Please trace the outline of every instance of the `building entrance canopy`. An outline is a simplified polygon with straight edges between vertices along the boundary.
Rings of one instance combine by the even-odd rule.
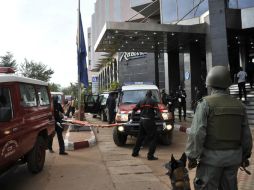
[[[152,23],[144,23],[122,22],[106,22],[98,39],[95,45],[95,52],[108,52],[112,53],[119,52],[167,52],[174,49],[178,48],[184,50],[189,43],[193,41],[194,42],[203,41],[206,31],[206,24],[186,25],[158,24]]]

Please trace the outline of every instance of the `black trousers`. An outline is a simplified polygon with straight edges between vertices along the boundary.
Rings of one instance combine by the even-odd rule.
[[[245,85],[245,82],[240,82],[239,84],[238,82],[239,93],[239,97],[241,101],[242,96],[242,92],[243,90],[244,97],[246,101],[247,97]]]
[[[148,159],[149,157],[153,157],[156,149],[157,143],[157,132],[155,123],[153,119],[141,119],[140,124],[140,128],[137,140],[135,145],[133,149],[133,153],[138,154],[142,145],[143,142],[146,137],[147,142],[149,142],[149,150],[147,155]]]
[[[65,147],[64,143],[63,134],[62,136],[63,129],[56,125],[55,129],[56,131],[59,144],[59,153],[61,153],[65,152]]]
[[[109,116],[108,120],[109,124],[115,123],[115,113],[114,109],[110,109],[109,112]]]
[[[179,103],[178,110],[179,115],[179,119],[181,122],[182,110],[183,109],[184,116],[184,120],[186,120],[186,102],[181,102],[183,103]]]
[[[174,122],[175,120],[175,114],[174,116],[175,106],[174,105],[170,105],[168,109],[168,111],[172,113],[172,116]]]

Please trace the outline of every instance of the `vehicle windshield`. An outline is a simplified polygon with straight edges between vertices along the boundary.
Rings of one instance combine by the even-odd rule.
[[[121,103],[130,104],[136,104],[146,96],[147,90],[131,90],[129,91],[124,91],[122,92],[122,96],[121,100],[122,99]],[[152,97],[158,104],[160,101],[158,90],[151,90],[152,92]]]

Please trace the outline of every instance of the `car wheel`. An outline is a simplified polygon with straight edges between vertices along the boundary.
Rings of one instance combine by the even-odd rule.
[[[45,141],[42,136],[38,136],[38,137],[34,146],[32,150],[28,153],[27,158],[27,165],[28,169],[30,172],[35,174],[40,172],[43,169],[45,161],[46,150],[46,146]]]
[[[119,133],[118,131],[118,127],[114,127],[113,130],[113,137],[114,143],[118,146],[124,146],[126,143],[127,139],[127,135]]]
[[[163,145],[170,145],[172,142],[172,131],[166,134],[161,135],[160,138],[160,143]]]

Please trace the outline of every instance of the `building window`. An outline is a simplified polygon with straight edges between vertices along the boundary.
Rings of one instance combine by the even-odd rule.
[[[200,16],[208,10],[208,0],[206,0],[201,3],[200,4],[200,0],[194,0],[194,7],[197,6],[193,11],[194,11],[194,17]]]
[[[1,87],[0,88],[0,122],[7,122],[11,120],[13,116],[12,105],[11,99],[10,92],[9,88]]]
[[[89,46],[88,49],[89,52],[91,52],[91,46]]]
[[[41,106],[49,105],[50,103],[48,94],[47,89],[45,86],[42,86],[38,87],[38,92],[39,102]]]
[[[231,8],[238,8],[238,0],[228,0],[228,7]]]
[[[32,107],[37,106],[36,96],[34,87],[31,85],[25,84],[21,84],[20,87],[21,103],[22,106],[27,107]]]
[[[91,60],[89,60],[89,66],[91,66]]]
[[[239,8],[243,8],[254,7],[254,0],[238,0],[238,6]]]
[[[190,12],[193,8],[193,0],[177,0],[178,2],[178,20],[184,19],[182,20],[193,18],[194,14],[194,11]]]
[[[163,24],[167,24],[172,23],[172,22],[177,20],[178,16],[177,15],[177,0],[161,0],[161,10],[162,8],[161,14],[162,12],[161,17],[161,23]]]
[[[228,7],[234,9],[239,9],[251,7],[254,7],[254,1],[252,0],[228,0]]]
[[[200,16],[205,12],[208,10],[208,0],[204,0],[202,3],[200,0],[161,0],[161,10],[162,8],[161,15],[161,23],[164,24],[168,24],[173,22],[176,21],[182,20],[189,19]]]

